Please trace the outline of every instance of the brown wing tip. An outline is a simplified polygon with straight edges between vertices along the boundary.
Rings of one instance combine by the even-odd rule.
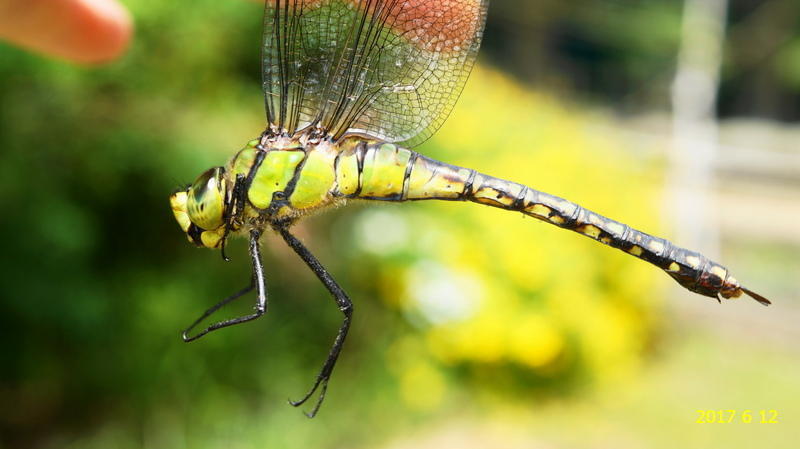
[[[754,292],[742,287],[741,290],[749,296],[765,306],[771,305],[771,301],[770,301],[762,296]]]

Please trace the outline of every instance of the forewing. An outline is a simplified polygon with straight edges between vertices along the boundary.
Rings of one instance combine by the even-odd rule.
[[[277,129],[291,134],[309,126],[319,126],[336,139],[348,133],[360,133],[411,147],[429,138],[443,123],[457,99],[473,65],[480,44],[488,0],[266,0],[263,54],[263,79],[268,122]]]

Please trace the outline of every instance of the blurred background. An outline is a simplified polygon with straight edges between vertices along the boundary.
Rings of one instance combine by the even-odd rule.
[[[295,229],[356,302],[354,323],[319,416],[310,421],[284,401],[304,394],[325,358],[341,316],[313,274],[273,235],[264,240],[270,294],[269,314],[256,322],[227,329],[187,346],[178,336],[204,309],[249,282],[245,241],[230,244],[231,263],[188,244],[173,219],[166,196],[208,168],[222,163],[264,128],[259,61],[261,6],[246,1],[124,1],[136,20],[136,40],[123,60],[97,69],[50,60],[0,42],[0,233],[3,237],[0,282],[0,442],[2,448],[659,448],[707,448],[794,447],[800,416],[800,233],[796,232],[800,216],[800,4],[794,0],[582,0],[492,1],[480,60],[448,122],[420,151],[432,157],[531,185],[718,259],[749,287],[774,301],[769,309],[745,299],[724,304],[683,291],[654,267],[584,238],[515,214],[469,204],[352,205],[305,221]],[[697,423],[702,411],[736,410],[734,423]],[[761,423],[760,411],[776,411],[778,423]],[[252,306],[249,298],[227,313],[244,312]],[[748,409],[755,415],[751,424],[738,419]]]

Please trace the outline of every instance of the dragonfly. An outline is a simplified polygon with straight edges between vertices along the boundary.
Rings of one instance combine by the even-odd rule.
[[[191,185],[170,195],[172,213],[191,244],[219,250],[226,261],[225,246],[230,235],[248,236],[252,273],[249,285],[208,309],[181,334],[188,343],[219,329],[257,319],[266,312],[268,296],[259,240],[265,232],[275,231],[305,263],[329,292],[344,317],[328,354],[308,393],[289,403],[299,407],[317,395],[307,416],[315,417],[325,397],[329,381],[351,325],[354,304],[322,264],[291,231],[291,226],[305,217],[357,200],[399,202],[423,200],[467,201],[512,211],[570,230],[657,266],[689,291],[721,301],[746,295],[767,306],[771,301],[742,286],[726,268],[703,255],[605,217],[569,201],[528,186],[429,158],[411,149],[430,137],[444,122],[460,94],[479,51],[489,0],[266,0],[262,52],[262,79],[266,112],[266,130],[239,150],[225,165],[206,170]],[[219,309],[255,290],[255,310],[250,314],[218,322],[196,333],[195,328]]]

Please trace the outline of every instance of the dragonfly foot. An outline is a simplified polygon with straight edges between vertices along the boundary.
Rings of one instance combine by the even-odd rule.
[[[326,394],[328,383],[328,377],[319,377],[315,383],[302,399],[295,401],[289,399],[288,403],[296,408],[307,402],[319,387],[321,387],[319,395],[313,409],[309,412],[303,412],[309,418],[314,418],[319,410]]]

